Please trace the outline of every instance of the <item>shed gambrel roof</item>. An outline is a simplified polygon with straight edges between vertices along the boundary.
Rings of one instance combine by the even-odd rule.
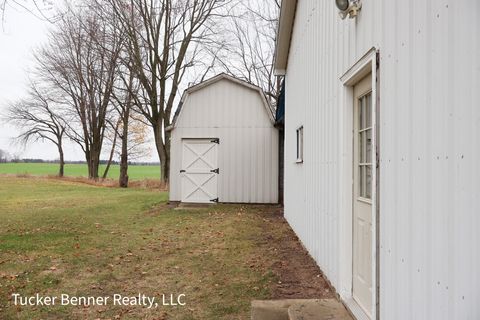
[[[175,113],[172,123],[167,129],[169,131],[174,129],[178,118],[182,110],[183,105],[189,95],[193,93],[209,86],[222,80],[227,80],[232,82],[238,85],[248,88],[257,92],[260,96],[263,104],[270,120],[274,125],[275,119],[274,112],[263,91],[260,87],[240,79],[236,78],[225,73],[221,73],[213,77],[202,82],[192,86],[186,89],[183,94],[180,102]]]

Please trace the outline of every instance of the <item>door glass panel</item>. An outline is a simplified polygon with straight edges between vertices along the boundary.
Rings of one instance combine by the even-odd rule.
[[[370,93],[365,96],[366,101],[365,105],[366,123],[365,128],[369,128],[372,126],[371,111],[371,95]]]
[[[362,130],[364,127],[365,129],[365,101],[364,97],[361,97],[359,103],[359,130]]]
[[[366,136],[366,163],[372,163],[372,129],[370,129],[365,132]]]
[[[365,154],[363,147],[364,145],[364,137],[363,133],[359,133],[359,163],[363,163],[364,162]]]
[[[372,192],[372,164],[373,144],[372,135],[373,131],[372,124],[372,114],[371,116],[372,108],[371,93],[368,93],[359,99],[358,104],[359,111],[358,114],[358,139],[359,143],[358,147],[359,165],[358,170],[359,196],[370,200]]]
[[[366,171],[366,183],[365,198],[371,199],[372,178],[372,167],[371,165],[367,165],[366,167],[365,165]]]
[[[365,190],[364,183],[362,183],[366,180],[364,178],[365,176],[365,166],[359,166],[359,179],[360,183],[359,188],[359,196],[361,197],[365,197]]]

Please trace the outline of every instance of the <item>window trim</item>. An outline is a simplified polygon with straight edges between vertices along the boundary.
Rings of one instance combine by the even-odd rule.
[[[304,162],[304,129],[303,124],[296,129],[296,163],[300,164]]]

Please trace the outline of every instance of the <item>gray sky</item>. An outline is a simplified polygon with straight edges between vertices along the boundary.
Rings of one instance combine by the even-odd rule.
[[[31,70],[34,65],[32,61],[32,50],[47,40],[46,33],[50,23],[39,18],[23,9],[17,8],[7,7],[3,28],[0,28],[0,114],[4,113],[9,101],[13,101],[23,97],[26,91],[26,85],[28,77],[28,70]],[[16,136],[19,132],[14,128],[0,121],[0,149],[7,150],[11,155],[15,154],[22,158],[36,158],[49,159],[53,160],[58,158],[56,147],[52,144],[39,142],[29,144],[25,147],[12,144],[12,138]],[[84,160],[84,156],[80,148],[71,142],[67,141],[64,144],[66,160]],[[142,159],[137,159],[140,161],[157,161],[157,158],[152,151],[152,156]]]
[[[25,10],[18,8],[7,7],[3,26],[0,30],[0,113],[4,112],[9,101],[13,101],[23,97],[26,91],[25,87],[28,77],[28,70],[33,67],[31,52],[33,48],[39,45],[46,40],[46,33],[49,23],[38,18]],[[35,158],[54,159],[58,158],[55,146],[51,144],[39,142],[30,144],[25,148],[22,146],[12,144],[12,138],[18,134],[16,129],[2,122],[0,125],[0,149],[6,150],[12,154],[17,154],[23,158]],[[68,160],[78,159],[82,159],[81,153],[71,143],[66,146],[66,156]]]

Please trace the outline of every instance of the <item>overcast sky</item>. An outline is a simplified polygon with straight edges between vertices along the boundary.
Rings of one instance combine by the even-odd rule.
[[[4,113],[7,107],[9,101],[14,101],[24,96],[26,91],[26,85],[28,77],[28,70],[31,70],[34,65],[32,59],[32,50],[46,41],[46,34],[51,23],[39,18],[33,14],[19,8],[7,7],[3,26],[0,30],[0,114]],[[38,158],[54,160],[58,158],[56,147],[50,143],[46,143],[38,142],[29,144],[25,147],[18,145],[12,144],[12,138],[16,136],[19,132],[14,128],[0,121],[0,149],[6,150],[12,155],[16,154],[21,158]],[[84,156],[80,148],[71,142],[66,141],[64,147],[66,160],[84,160]],[[137,159],[141,161],[158,161],[153,152],[151,156],[144,159]]]
[[[25,88],[28,77],[28,71],[33,67],[31,50],[46,40],[46,33],[49,23],[24,10],[7,6],[7,10],[5,16],[5,20],[0,31],[0,114],[4,113],[9,101],[14,101],[25,96]],[[22,146],[12,144],[12,138],[18,134],[16,129],[2,122],[0,123],[0,149],[6,150],[11,154],[16,154],[23,158],[33,158],[54,159],[58,158],[57,152],[55,146],[51,144],[39,142],[30,144],[25,148]],[[82,155],[73,144],[67,143],[65,154],[68,160],[83,159]]]

